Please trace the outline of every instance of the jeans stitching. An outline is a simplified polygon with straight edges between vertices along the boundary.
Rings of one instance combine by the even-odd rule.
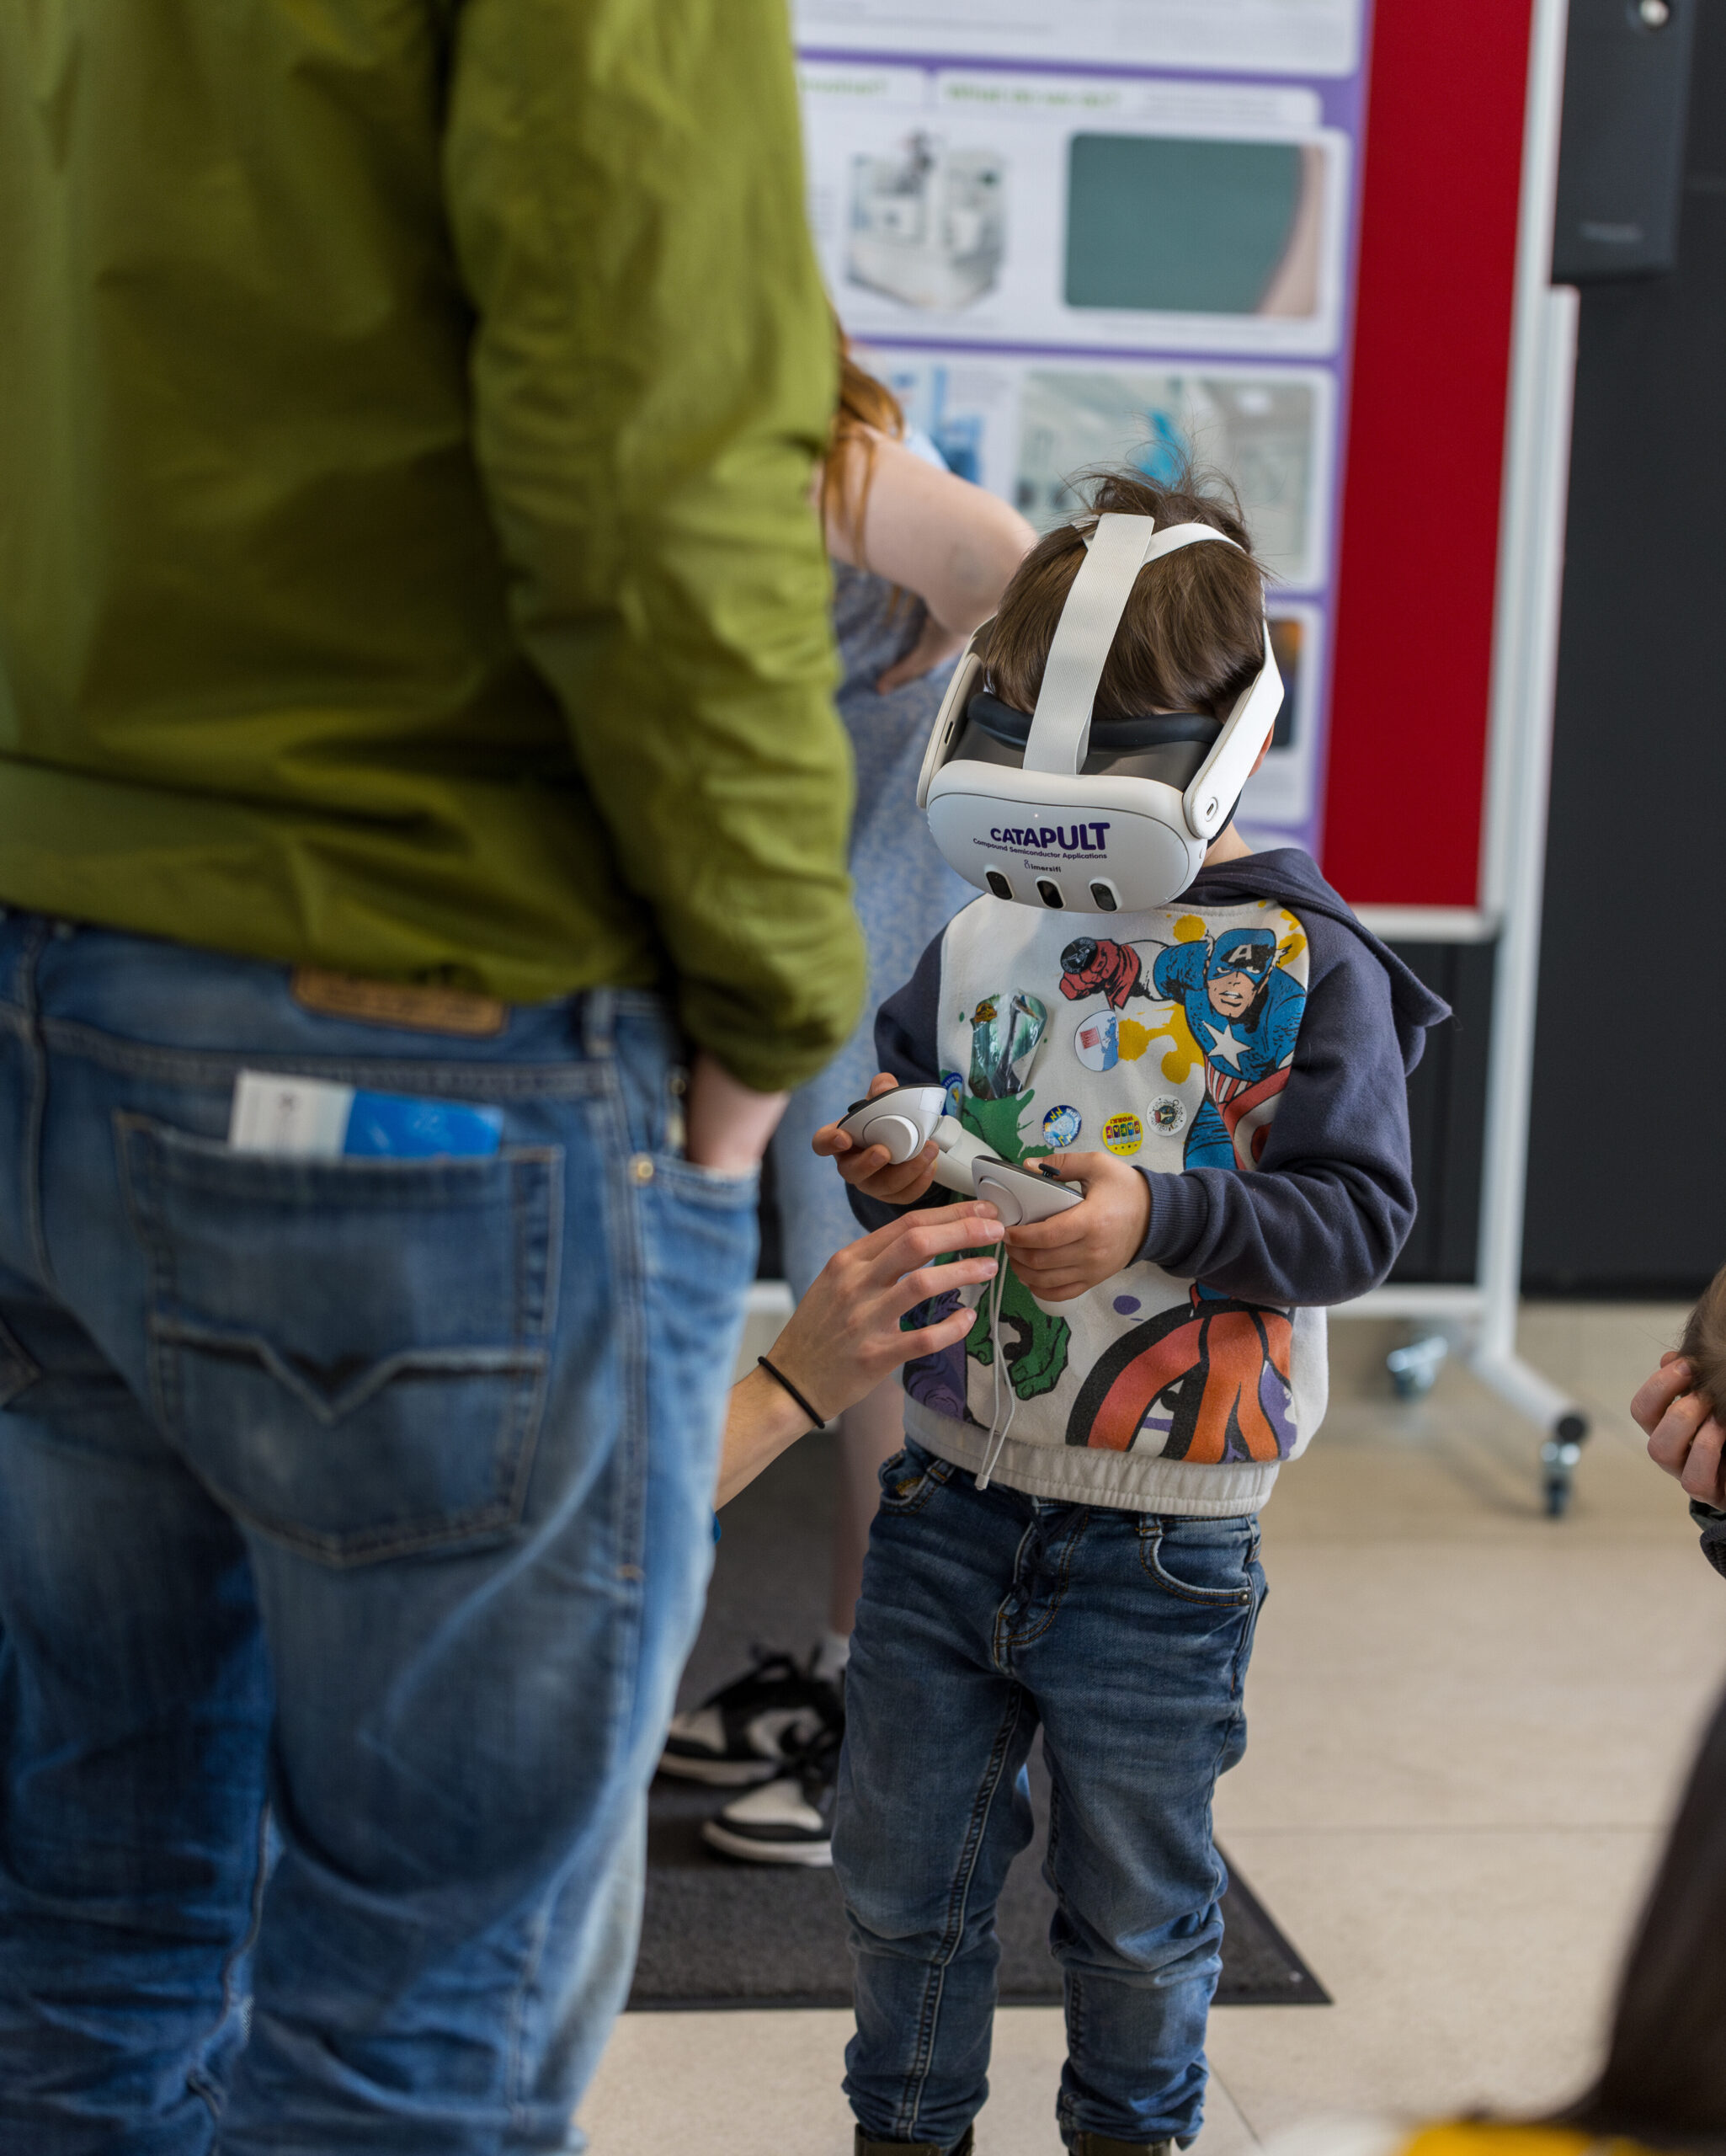
[[[545,1257],[535,1263],[533,1237],[528,1233],[529,1207],[525,1198],[515,1209],[517,1228],[516,1334],[523,1348],[530,1336],[540,1341],[538,1372],[532,1389],[521,1393],[517,1419],[516,1464],[509,1498],[509,1517],[519,1521],[525,1509],[551,1377],[551,1343],[555,1335],[556,1303],[562,1225],[562,1192],[567,1162],[564,1149],[559,1146],[543,1182],[545,1231],[539,1242]],[[512,1180],[524,1180],[525,1162],[517,1161]]]
[[[256,1854],[247,1930],[224,1961],[221,1974],[221,2007],[210,2036],[216,2035],[226,2024],[235,2008],[234,1976],[244,1958],[256,1943],[260,1929],[264,1892],[268,1879],[268,1851],[270,1811],[267,1802],[260,1807],[256,1835]],[[187,2078],[216,2121],[219,2121],[226,2094],[200,2067]]]
[[[682,1202],[701,1206],[722,1217],[727,1213],[751,1210],[759,1201],[759,1177],[758,1171],[738,1176],[704,1169],[674,1155],[655,1152],[655,1172]]]
[[[1078,1547],[1089,1524],[1090,1508],[1081,1507],[1063,1540],[1053,1585],[1047,1597],[1046,1612],[1031,1630],[1011,1633],[1011,1644],[1016,1647],[1026,1646],[1041,1638],[1052,1625],[1060,1610],[1071,1582],[1072,1570]]]
[[[1250,1582],[1242,1590],[1197,1588],[1179,1580],[1163,1567],[1159,1553],[1165,1530],[1160,1516],[1141,1515],[1137,1524],[1138,1552],[1142,1566],[1153,1582],[1171,1596],[1196,1606],[1220,1609],[1249,1607],[1254,1598]]]
[[[350,1051],[342,1054],[265,1049],[226,1052],[178,1049],[125,1042],[75,1021],[49,1018],[24,1033],[28,1039],[36,1030],[47,1048],[120,1074],[193,1088],[228,1088],[241,1070],[264,1065],[272,1071],[380,1089],[456,1098],[592,1100],[603,1093],[606,1065],[596,1061],[525,1065],[461,1057],[431,1062]]]
[[[603,1233],[619,1315],[621,1416],[614,1480],[613,1545],[619,1562],[634,1566],[637,1585],[623,1604],[614,1631],[613,1694],[608,1705],[607,1727],[615,1733],[626,1727],[638,1684],[643,1613],[639,1544],[645,1511],[645,1452],[647,1433],[644,1244],[635,1186],[626,1179],[631,1146],[622,1080],[608,1044],[590,1037],[587,1043],[602,1081],[591,1095],[603,1155],[609,1163],[599,1186]],[[528,2121],[528,2001],[538,1972],[561,1881],[547,1897],[536,1922],[542,1934],[525,1961],[509,2004],[508,2099],[514,2126],[525,2128]],[[561,1228],[563,1219],[560,1179],[553,1218]]]
[[[520,1975],[510,1998],[507,2015],[508,2040],[508,2100],[512,2125],[524,2130],[530,2122],[526,2072],[528,2000],[538,1978],[554,1910],[566,1882],[560,1877],[532,1915],[527,1952],[524,1955]]]
[[[605,1065],[608,1082],[598,1104],[601,1118],[611,1126],[603,1140],[610,1165],[605,1185],[623,1343],[621,1386],[626,1407],[621,1427],[617,1529],[619,1563],[635,1567],[638,1583],[642,1561],[647,1449],[650,1443],[647,1353],[645,1324],[647,1279],[647,1232],[642,1216],[651,1187],[633,1181],[627,1166],[633,1148],[623,1081],[615,1060]],[[630,1659],[625,1678],[628,1689],[616,1705],[632,1696],[640,1646],[637,1625],[631,1636]]]
[[[1246,1619],[1231,1667],[1231,1697],[1239,1700],[1243,1693],[1246,1669],[1255,1636],[1256,1625],[1268,1592],[1268,1582],[1264,1580],[1260,1566],[1260,1577],[1246,1612]]]
[[[939,1458],[931,1458],[918,1476],[908,1497],[902,1498],[891,1495],[883,1481],[881,1507],[885,1512],[899,1516],[911,1516],[922,1512],[938,1490],[946,1486],[953,1470],[951,1463]]]
[[[55,1278],[46,1245],[40,1178],[43,1127],[46,1106],[47,1069],[44,1027],[37,1001],[36,966],[51,933],[47,921],[38,920],[31,922],[19,957],[19,986],[29,1016],[23,1038],[31,1068],[30,1097],[24,1123],[23,1176],[24,1203],[31,1249],[42,1286],[54,1288]]]
[[[359,1410],[402,1374],[448,1373],[461,1375],[542,1375],[546,1358],[546,1348],[520,1344],[520,1327],[516,1326],[517,1344],[500,1348],[404,1349],[379,1359],[332,1399],[312,1385],[282,1355],[266,1334],[228,1330],[152,1312],[146,1318],[146,1331],[152,1342],[249,1358],[262,1366],[317,1420],[330,1429]]]
[[[1045,1877],[1063,1915],[1067,1911],[1067,1901],[1057,1873],[1057,1860],[1061,1841],[1062,1808],[1058,1784],[1052,1774],[1050,1784],[1049,1815],[1045,1863]],[[1063,1967],[1063,1972],[1068,2058],[1082,2050],[1084,2029],[1084,1993],[1082,1977]],[[1072,2123],[1063,2114],[1064,2092],[1057,2102],[1057,2126]]]
[[[146,1152],[140,1161],[138,1142],[147,1126],[143,1118],[125,1111],[116,1111],[112,1117],[123,1206],[148,1271],[151,1303],[159,1305],[173,1301],[172,1267],[164,1237],[155,1232],[159,1212],[153,1155]],[[177,1456],[190,1467],[172,1433],[178,1423],[178,1396],[168,1376],[168,1364],[152,1338],[146,1359],[148,1380],[158,1432]]]
[[[1015,1637],[1006,1617],[1006,1608],[1019,1588],[1022,1566],[1027,1546],[1035,1536],[1036,1520],[1035,1515],[1026,1522],[1015,1551],[1009,1591],[996,1609],[991,1629],[991,1659],[999,1673],[1010,1678],[1015,1676],[1010,1660],[1010,1651]]]
[[[962,1939],[970,1890],[988,1822],[999,1791],[1011,1740],[1024,1711],[1025,1694],[1016,1686],[999,1727],[983,1782],[975,1801],[949,1898],[949,1919],[932,1970],[921,2013],[912,2073],[900,2102],[898,2124],[914,2139],[917,2136],[921,2101],[933,2063],[946,1972]]]

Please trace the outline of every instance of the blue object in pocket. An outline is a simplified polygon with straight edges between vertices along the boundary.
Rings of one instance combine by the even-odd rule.
[[[345,1156],[407,1158],[491,1156],[499,1150],[503,1123],[502,1109],[359,1090],[354,1094],[342,1150]]]
[[[503,1118],[501,1108],[388,1093],[315,1079],[248,1070],[241,1071],[235,1082],[228,1133],[228,1144],[237,1153],[305,1159],[367,1158],[410,1159],[495,1157],[499,1152]]]

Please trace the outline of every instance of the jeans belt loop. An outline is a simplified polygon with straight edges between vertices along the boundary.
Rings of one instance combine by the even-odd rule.
[[[609,1059],[614,1054],[616,1013],[616,999],[615,990],[605,985],[587,991],[581,1000],[581,1019],[583,1050],[589,1057],[597,1059]]]

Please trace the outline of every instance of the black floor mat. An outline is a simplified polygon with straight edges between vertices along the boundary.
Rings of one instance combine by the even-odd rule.
[[[647,1890],[642,1945],[629,2005],[631,2009],[849,2006],[850,1969],[838,1891],[831,1872],[731,1862],[712,1855],[699,1840],[700,1825],[730,1794],[661,1777],[650,1796]],[[828,1454],[819,1438],[806,1441],[727,1508],[706,1621],[683,1685],[681,1705],[700,1700],[745,1665],[754,1641],[806,1652],[823,1622],[831,1495]],[[1223,1903],[1225,1930],[1217,2004],[1324,2004],[1329,1998],[1242,1881],[1233,1876]],[[1052,1899],[1041,1876],[1044,1790],[1039,1753],[1032,1752],[1032,1792],[1038,1815],[1037,1838],[1015,1865],[998,1909],[1003,2004],[1059,2004],[1060,1974],[1046,1944]]]

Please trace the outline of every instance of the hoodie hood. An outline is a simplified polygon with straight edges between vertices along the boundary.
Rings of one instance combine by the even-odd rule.
[[[1368,931],[1323,877],[1313,858],[1299,847],[1286,846],[1202,868],[1181,897],[1215,905],[1243,899],[1265,899],[1289,905],[1294,910],[1321,913],[1348,930],[1372,953],[1391,981],[1393,1013],[1405,1073],[1411,1073],[1421,1058],[1428,1030],[1450,1019],[1451,1011],[1382,941]]]

